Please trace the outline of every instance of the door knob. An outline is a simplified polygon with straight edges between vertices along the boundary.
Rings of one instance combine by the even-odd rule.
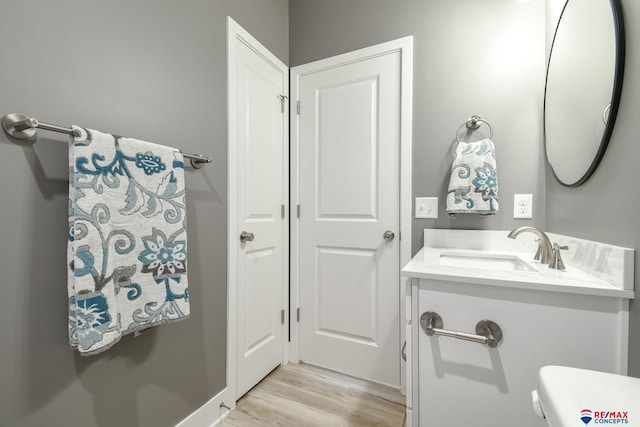
[[[254,240],[254,234],[249,232],[243,231],[242,231],[240,235],[240,240],[241,242],[245,242],[249,241],[250,242]]]
[[[384,240],[389,241],[393,241],[395,237],[395,235],[393,231],[387,230],[383,235]]]

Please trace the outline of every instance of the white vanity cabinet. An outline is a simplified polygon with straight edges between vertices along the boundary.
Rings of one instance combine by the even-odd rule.
[[[620,287],[570,268],[565,272],[549,272],[547,266],[537,266],[538,272],[522,271],[503,272],[445,265],[439,261],[441,251],[452,250],[442,242],[469,242],[467,235],[464,239],[446,238],[446,230],[425,230],[425,248],[402,270],[406,280],[407,426],[545,427],[546,423],[533,412],[531,392],[536,389],[538,370],[545,365],[559,365],[622,374],[627,373],[629,299],[633,297],[633,271],[629,277],[628,268],[633,268],[633,250],[623,249],[619,266],[613,260],[607,265],[609,269],[627,269],[626,273],[620,273]],[[499,325],[503,337],[496,347],[441,335],[428,336],[419,321],[424,312],[436,312],[442,319],[441,329],[476,334],[476,324],[483,320],[491,320]],[[491,233],[502,239],[504,232],[479,232],[481,240],[491,240]],[[514,252],[519,258],[529,260],[533,254],[528,251]],[[493,250],[489,244],[487,250],[471,245],[479,253]],[[436,248],[426,247],[430,240]],[[606,251],[615,255],[615,249]]]
[[[542,292],[533,290],[500,288],[425,279],[412,279],[410,287],[409,328],[410,365],[408,375],[412,380],[410,397],[411,425],[426,427],[430,426],[541,427],[546,425],[532,410],[531,391],[536,388],[538,370],[544,365],[562,365],[622,374],[626,374],[627,340],[627,300],[609,297]],[[426,311],[437,312],[443,320],[443,329],[474,333],[477,321],[488,319],[498,324],[504,337],[495,349],[486,345],[443,336],[427,336],[420,324],[420,316]]]

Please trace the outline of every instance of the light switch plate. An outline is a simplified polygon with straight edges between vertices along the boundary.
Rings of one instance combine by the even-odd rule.
[[[533,205],[532,194],[514,194],[514,211],[513,218],[528,219],[532,218]]]
[[[419,197],[415,199],[415,218],[438,218],[438,197]]]

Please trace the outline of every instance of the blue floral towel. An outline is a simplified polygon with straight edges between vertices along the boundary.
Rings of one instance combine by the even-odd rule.
[[[475,142],[459,142],[453,163],[446,202],[446,213],[452,217],[459,213],[495,214],[498,210],[498,183],[494,142],[488,139]]]
[[[100,353],[116,343],[124,335],[164,323],[180,320],[189,317],[187,277],[187,243],[183,157],[179,150],[129,138],[116,136],[73,126],[76,135],[70,147],[69,230],[68,254],[69,336],[71,346],[84,355]]]

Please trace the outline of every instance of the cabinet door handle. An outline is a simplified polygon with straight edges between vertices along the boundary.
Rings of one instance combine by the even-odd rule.
[[[443,329],[443,322],[441,317],[436,313],[427,311],[422,314],[420,318],[420,323],[422,328],[428,336],[438,335],[445,336],[487,345],[491,348],[495,348],[501,341],[503,337],[502,331],[498,324],[490,320],[482,320],[476,323],[476,334]]]

